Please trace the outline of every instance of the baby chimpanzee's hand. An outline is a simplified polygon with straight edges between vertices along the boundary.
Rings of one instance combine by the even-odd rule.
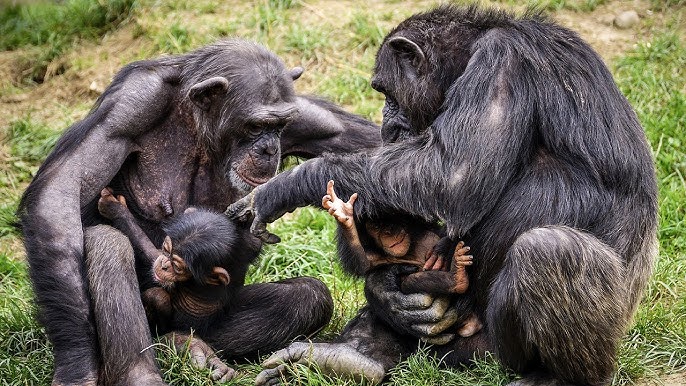
[[[106,218],[112,220],[116,218],[120,218],[128,212],[125,198],[120,195],[115,197],[111,188],[107,187],[101,191],[100,196],[101,196],[98,202],[98,210],[101,215]]]
[[[338,197],[337,196],[334,190],[334,181],[330,180],[327,184],[327,194],[322,199],[322,206],[343,226],[350,229],[354,224],[354,212],[353,207],[354,203],[357,198],[357,193],[352,194],[348,202],[345,202]]]

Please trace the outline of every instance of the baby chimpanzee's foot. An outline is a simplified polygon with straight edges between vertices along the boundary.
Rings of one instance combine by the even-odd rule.
[[[475,313],[471,313],[467,319],[458,330],[458,335],[462,337],[469,337],[480,331],[482,328],[482,324],[479,320]]]
[[[467,255],[470,249],[470,247],[464,245],[464,242],[460,241],[457,245],[453,256],[452,267],[452,271],[454,274],[454,279],[455,283],[454,292],[460,294],[466,292],[469,285],[469,279],[465,267],[473,264],[473,255]]]

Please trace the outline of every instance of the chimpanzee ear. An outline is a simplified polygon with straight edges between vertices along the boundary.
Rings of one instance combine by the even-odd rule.
[[[405,37],[399,36],[394,36],[388,40],[387,44],[395,51],[396,51],[402,60],[406,60],[413,68],[419,72],[425,71],[427,60],[423,50],[413,41]]]
[[[215,285],[222,285],[227,286],[230,282],[230,276],[228,272],[223,267],[215,266],[206,281],[208,284]]]
[[[170,237],[168,236],[166,236],[163,242],[162,249],[166,252],[170,254],[172,253],[172,241]]]
[[[200,108],[204,110],[208,110],[216,99],[224,95],[228,89],[228,80],[223,77],[213,77],[193,85],[189,91],[189,97],[192,102]]]
[[[298,79],[303,74],[304,70],[302,67],[293,67],[289,72],[289,73],[291,77],[294,81]]]

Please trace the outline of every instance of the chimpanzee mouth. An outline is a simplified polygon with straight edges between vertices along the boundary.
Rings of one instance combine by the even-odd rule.
[[[247,194],[253,190],[256,187],[264,183],[269,180],[269,178],[259,179],[248,177],[243,174],[232,168],[228,173],[228,177],[232,187],[236,189],[243,194]]]
[[[267,182],[271,177],[263,178],[256,178],[247,176],[237,171],[236,172],[236,173],[241,179],[242,180],[253,188],[258,186]]]
[[[402,243],[405,239],[406,236],[407,238],[407,235],[403,235],[403,237],[398,241],[391,245],[390,248],[394,248]]]

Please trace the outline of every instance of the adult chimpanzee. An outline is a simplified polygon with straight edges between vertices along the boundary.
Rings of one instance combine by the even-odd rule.
[[[22,197],[19,211],[40,317],[54,348],[55,364],[54,384],[162,384],[150,345],[151,339],[139,293],[136,271],[148,277],[149,267],[142,258],[134,263],[134,254],[126,236],[104,224],[96,209],[102,188],[112,186],[114,194],[124,196],[131,211],[156,246],[164,239],[159,223],[191,205],[222,209],[274,175],[281,158],[286,155],[315,156],[325,151],[340,152],[375,146],[379,140],[377,127],[324,101],[294,95],[293,82],[303,70],[288,71],[277,57],[259,45],[239,40],[226,40],[183,55],[136,62],[122,68],[87,116],[64,133]],[[265,344],[312,330],[321,320],[309,314],[320,309],[327,294],[322,285],[312,286],[312,279],[298,279],[278,284],[279,290],[257,286],[251,302],[240,307],[244,317],[253,319],[251,327],[242,332],[245,336]],[[265,297],[278,296],[290,306],[299,286],[311,286],[311,295],[298,303],[299,319],[287,321],[259,306]],[[275,317],[283,328],[266,332]]]
[[[650,150],[638,120],[598,55],[576,34],[530,12],[519,19],[504,12],[470,7],[445,6],[409,18],[389,33],[378,52],[372,86],[386,96],[382,136],[389,143],[372,155],[334,156],[312,160],[268,182],[228,210],[235,215],[254,214],[253,232],[270,240],[264,225],[297,206],[319,204],[327,180],[334,179],[344,198],[357,191],[357,216],[396,212],[444,222],[452,240],[463,238],[476,257],[467,294],[454,296],[452,308],[430,298],[400,294],[396,266],[374,271],[367,276],[366,293],[369,304],[344,330],[338,344],[296,344],[274,355],[267,365],[312,358],[321,365],[343,372],[356,372],[378,381],[401,356],[416,348],[416,338],[437,338],[460,315],[474,309],[485,329],[469,338],[458,337],[432,348],[450,365],[468,361],[474,353],[493,349],[501,362],[525,376],[518,384],[607,384],[615,367],[616,349],[640,299],[656,253],[656,182]],[[279,367],[261,373],[259,381],[271,382]]]

